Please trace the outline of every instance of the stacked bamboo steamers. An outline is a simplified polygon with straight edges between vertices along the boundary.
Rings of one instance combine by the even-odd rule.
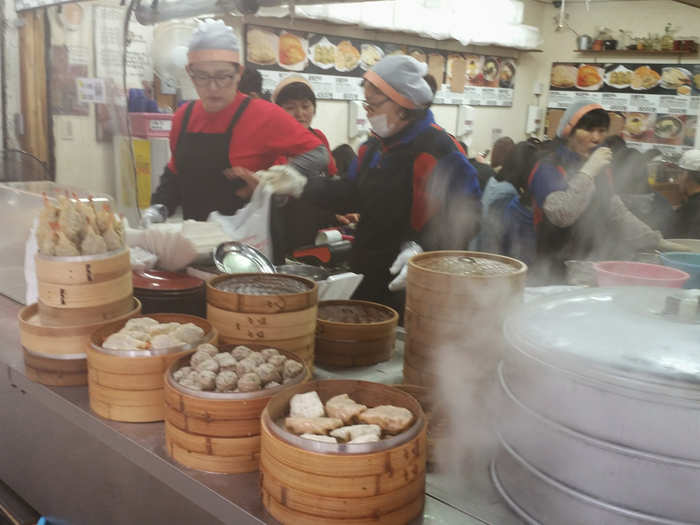
[[[87,384],[87,370],[85,350],[91,334],[107,322],[125,320],[138,314],[141,308],[139,301],[133,298],[129,252],[126,248],[97,255],[57,257],[37,254],[35,258],[38,283],[38,302],[22,309],[19,315],[20,334],[28,377],[43,384],[59,386],[82,385]]]

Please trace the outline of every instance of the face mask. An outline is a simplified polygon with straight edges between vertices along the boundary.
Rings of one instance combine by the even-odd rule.
[[[388,124],[387,116],[383,114],[373,116],[368,119],[371,127],[374,133],[380,137],[384,138],[390,136],[392,132],[393,127]]]

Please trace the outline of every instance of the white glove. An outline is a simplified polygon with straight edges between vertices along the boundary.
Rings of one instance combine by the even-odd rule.
[[[388,286],[388,289],[393,292],[405,289],[407,276],[408,262],[414,256],[423,252],[423,249],[416,243],[412,241],[403,244],[401,251],[393,263],[389,270],[392,275],[398,275]]]
[[[268,170],[259,171],[255,174],[259,179],[260,183],[266,185],[271,188],[274,194],[287,195],[297,198],[301,196],[307,181],[306,177],[300,174],[296,169],[289,165],[278,165],[270,167]]]
[[[665,252],[691,252],[690,248],[684,245],[673,242],[663,239],[662,238],[658,245],[658,250]]]
[[[155,204],[146,209],[141,215],[141,219],[140,223],[143,228],[148,228],[151,224],[162,223],[166,221],[169,214],[166,206],[161,204]]]
[[[601,173],[603,169],[609,165],[612,159],[612,152],[610,148],[602,147],[596,150],[588,159],[580,170],[581,173],[585,173],[592,178],[595,177]]]

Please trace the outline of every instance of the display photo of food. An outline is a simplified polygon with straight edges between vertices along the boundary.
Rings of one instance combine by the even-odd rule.
[[[686,117],[684,139],[684,145],[689,146],[695,146],[695,141],[697,126],[697,117],[691,116]]]
[[[277,63],[278,36],[274,33],[256,28],[252,28],[247,31],[247,60],[255,64],[262,65],[272,65]]]
[[[633,71],[631,82],[631,88],[634,90],[647,90],[652,89],[658,85],[661,79],[661,75],[649,66],[641,66]]]
[[[438,86],[442,85],[445,75],[445,70],[446,60],[444,56],[438,53],[434,53],[429,55],[428,60],[428,65],[429,73],[437,80]]]
[[[700,74],[695,74],[693,77],[693,82],[697,90],[700,90]]]
[[[654,122],[654,114],[632,112],[624,114],[625,123],[623,131],[623,137],[629,140],[640,142],[646,141],[652,134]]]
[[[335,63],[335,69],[341,72],[349,72],[354,70],[359,65],[360,59],[360,52],[350,41],[346,40],[341,42],[336,46]]]
[[[504,60],[501,64],[501,69],[499,81],[499,87],[504,88],[513,88],[515,79],[516,68],[515,64],[513,60]]]
[[[361,66],[364,70],[369,70],[378,62],[383,58],[384,54],[383,50],[376,45],[372,44],[361,44],[361,52],[360,56]]]
[[[500,60],[495,57],[485,57],[484,62],[482,73],[484,81],[484,85],[491,87],[498,87],[500,68]]]
[[[408,54],[420,62],[425,63],[427,63],[427,58],[426,53],[419,49],[411,49]]]
[[[604,70],[599,67],[585,64],[578,67],[576,86],[579,89],[589,91],[596,91],[603,85]]]
[[[691,82],[691,73],[686,69],[678,67],[665,67],[662,69],[661,80],[661,87],[672,90],[677,90],[683,86],[689,86]]]
[[[329,69],[335,66],[335,60],[336,46],[325,37],[324,37],[310,47],[309,52],[309,59],[313,64],[322,69]]]
[[[575,87],[577,80],[578,72],[578,68],[572,65],[562,64],[557,64],[553,66],[551,74],[550,83],[551,87],[564,89]]]
[[[307,61],[307,52],[308,42],[297,35],[287,32],[282,32],[279,38],[279,51],[278,49],[279,65],[283,68],[294,71],[301,71],[306,67]]]
[[[607,72],[604,79],[606,84],[611,87],[618,89],[624,89],[629,88],[631,84],[632,72],[631,70],[622,65],[618,65],[617,67]]]
[[[484,60],[484,56],[472,55],[468,55],[465,57],[467,62],[467,67],[466,71],[468,83],[474,83],[481,78]]]
[[[678,116],[668,115],[659,115],[654,126],[654,137],[657,142],[666,144],[679,145],[683,142],[684,136],[684,123]]]

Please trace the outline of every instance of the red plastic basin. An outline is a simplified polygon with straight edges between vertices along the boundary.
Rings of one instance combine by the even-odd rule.
[[[605,261],[594,264],[599,286],[650,286],[680,288],[690,278],[689,274],[683,271],[659,265],[625,261]]]

